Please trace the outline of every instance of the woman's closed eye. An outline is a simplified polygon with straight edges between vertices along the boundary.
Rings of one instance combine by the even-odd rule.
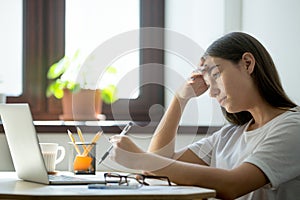
[[[221,73],[218,67],[218,65],[216,65],[211,67],[210,67],[204,75],[204,79],[206,83],[207,86],[209,86],[211,81],[215,81],[218,80],[218,79],[221,75]]]
[[[220,72],[218,66],[213,66],[210,70],[209,75],[215,80],[219,78],[220,76]]]
[[[220,76],[220,72],[218,72],[220,71],[216,72],[211,75],[214,80],[217,80]]]

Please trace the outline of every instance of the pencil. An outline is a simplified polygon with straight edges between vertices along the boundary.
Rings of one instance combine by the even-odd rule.
[[[83,154],[83,156],[87,156],[93,147],[96,142],[97,142],[101,135],[102,135],[103,131],[99,131],[94,137],[92,140],[90,145],[88,145],[88,146],[85,150]]]
[[[85,152],[87,147],[86,148],[85,141],[81,130],[78,126],[77,129],[77,131],[79,138],[82,143],[84,152]]]
[[[69,136],[73,144],[76,151],[80,156],[81,154],[80,149],[78,147],[73,136],[73,135],[70,130],[67,130]]]

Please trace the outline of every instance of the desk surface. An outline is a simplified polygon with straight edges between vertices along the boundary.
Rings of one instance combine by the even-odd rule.
[[[0,172],[0,199],[34,199],[57,200],[61,199],[66,200],[70,199],[77,200],[88,199],[86,200],[98,199],[96,200],[107,199],[154,199],[204,199],[212,197],[216,195],[214,190],[197,187],[183,186],[144,186],[138,189],[123,190],[93,189],[88,189],[86,185],[75,185],[53,186],[34,183],[28,182],[18,179],[14,172]]]

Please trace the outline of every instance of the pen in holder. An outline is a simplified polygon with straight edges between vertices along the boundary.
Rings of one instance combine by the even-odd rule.
[[[84,142],[86,143],[78,142],[75,143],[69,142],[70,146],[69,163],[69,171],[73,172],[73,173],[78,175],[81,174],[95,174],[96,172],[96,143],[92,143]]]

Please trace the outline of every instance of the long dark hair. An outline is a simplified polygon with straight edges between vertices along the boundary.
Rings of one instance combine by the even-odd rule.
[[[246,51],[252,53],[256,61],[255,65],[254,70],[251,75],[261,96],[268,102],[271,106],[284,109],[288,109],[296,106],[296,104],[290,100],[283,89],[279,76],[274,63],[269,53],[260,42],[253,37],[245,33],[239,32],[234,32],[227,34],[214,42],[209,46],[204,55],[204,59],[206,56],[217,57],[228,60],[232,62],[237,64],[241,60],[242,56]],[[223,113],[226,119],[230,122],[234,124],[241,125],[247,123],[251,118],[252,120],[252,115],[248,111],[244,111],[236,113],[228,113],[223,107],[222,109]]]

